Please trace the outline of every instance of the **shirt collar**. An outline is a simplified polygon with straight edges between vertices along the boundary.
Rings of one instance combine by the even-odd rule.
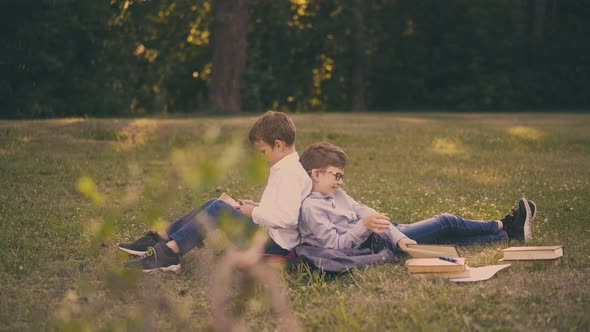
[[[299,163],[299,157],[298,152],[294,151],[280,160],[271,167],[271,171],[275,171],[279,170],[282,166],[295,162]]]
[[[311,192],[308,197],[310,198],[317,199],[333,199],[334,197],[334,195],[326,195],[322,193],[318,192]]]

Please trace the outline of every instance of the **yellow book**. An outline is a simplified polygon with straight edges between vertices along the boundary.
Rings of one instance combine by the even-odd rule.
[[[560,245],[556,246],[540,246],[518,247],[512,247],[501,250],[504,260],[546,260],[555,259],[563,256],[563,247]]]
[[[503,258],[498,261],[501,263],[507,263],[515,265],[527,266],[542,265],[551,265],[556,266],[560,264],[561,264],[562,258],[563,257],[557,257],[559,258],[551,259],[541,259],[521,260],[523,259],[515,260],[508,260]]]
[[[440,272],[418,273],[411,273],[413,277],[414,276],[428,278],[463,278],[470,277],[471,275],[470,267],[466,266],[466,270],[462,271],[450,272]]]
[[[414,273],[422,273],[445,272],[457,272],[466,270],[465,259],[463,258],[455,258],[456,262],[452,262],[444,260],[437,258],[414,258],[406,261],[406,265],[409,272]]]

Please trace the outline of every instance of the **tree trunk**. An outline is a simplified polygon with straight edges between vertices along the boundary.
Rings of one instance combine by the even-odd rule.
[[[512,16],[512,22],[515,36],[517,40],[521,40],[524,35],[525,25],[523,15],[523,11],[522,6],[523,8],[522,0],[512,0],[512,6],[511,10]]]
[[[353,34],[352,38],[353,64],[351,82],[351,105],[352,111],[366,111],[365,98],[366,55],[365,28],[363,9],[363,0],[354,0],[352,9],[353,21]]]
[[[543,39],[544,31],[545,18],[546,4],[546,0],[535,0],[534,5],[534,36],[536,41],[540,43]]]
[[[211,106],[213,110],[237,112],[241,111],[241,99],[240,90],[242,74],[245,68],[247,39],[247,23],[248,19],[247,0],[213,0],[213,12],[214,20],[212,30],[212,66],[211,81],[209,89],[209,97]]]

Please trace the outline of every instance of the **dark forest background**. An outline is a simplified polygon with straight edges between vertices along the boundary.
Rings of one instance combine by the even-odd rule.
[[[78,116],[141,116],[150,114],[214,112],[221,113],[259,111],[269,109],[297,112],[311,111],[418,110],[489,111],[504,110],[588,110],[590,102],[590,0],[498,0],[480,1],[458,0],[317,0],[148,0],[20,0],[3,3],[1,12],[0,93],[1,118],[18,118]]]

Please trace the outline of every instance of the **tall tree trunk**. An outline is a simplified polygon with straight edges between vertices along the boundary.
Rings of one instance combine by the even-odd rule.
[[[541,42],[543,40],[545,20],[546,0],[535,0],[534,5],[534,37],[537,42]]]
[[[209,96],[211,107],[215,110],[237,112],[241,111],[241,99],[240,90],[242,74],[245,68],[247,39],[247,23],[248,19],[247,0],[213,0],[213,13],[214,19],[212,31],[212,72],[209,90]]]
[[[351,105],[352,111],[365,111],[366,109],[365,101],[366,57],[365,27],[363,9],[363,0],[354,0],[352,8],[353,22],[353,33],[352,44],[353,54],[353,65],[351,83]]]
[[[514,34],[517,40],[520,40],[524,36],[525,24],[523,16],[523,0],[512,0],[511,12],[512,14],[512,23],[514,30]]]

